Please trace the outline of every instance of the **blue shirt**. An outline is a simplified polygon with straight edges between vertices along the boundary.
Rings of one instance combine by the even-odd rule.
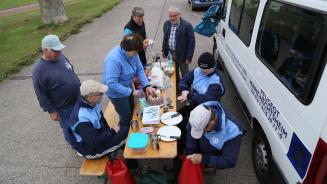
[[[68,108],[73,107],[80,93],[80,82],[77,76],[74,72],[73,66],[70,63],[66,57],[61,54],[58,60],[53,61],[49,61],[42,59],[40,59],[33,69],[33,73],[32,76],[34,88],[36,94],[40,105],[43,110],[51,113],[55,111],[60,111]]]
[[[149,85],[146,75],[141,62],[138,55],[132,57],[128,56],[127,52],[122,49],[121,46],[117,46],[111,50],[106,57],[104,63],[104,68],[103,83],[109,87],[107,93],[108,97],[115,98],[128,97],[132,92],[133,78],[136,73],[141,83],[142,87],[145,87]]]

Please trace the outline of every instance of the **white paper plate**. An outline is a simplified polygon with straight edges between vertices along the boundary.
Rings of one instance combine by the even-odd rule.
[[[178,117],[170,118],[168,117],[172,117],[170,116],[174,114],[177,112],[167,112],[161,115],[161,122],[167,125],[171,125],[170,126],[179,124],[183,119],[182,115],[176,116]]]
[[[162,141],[175,141],[176,139],[167,138],[170,136],[174,136],[179,137],[181,136],[181,131],[178,127],[174,126],[164,126],[160,128],[159,128],[157,132],[157,134],[162,135],[164,135],[161,138]],[[168,136],[168,137],[164,137],[164,136]]]

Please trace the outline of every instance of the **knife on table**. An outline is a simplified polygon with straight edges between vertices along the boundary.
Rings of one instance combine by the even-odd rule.
[[[166,120],[174,118],[179,116],[181,114],[177,112],[173,114],[172,115],[167,117],[167,118],[161,120]]]
[[[180,139],[180,136],[173,136],[165,135],[157,134],[157,135],[160,139],[162,137],[172,139]]]

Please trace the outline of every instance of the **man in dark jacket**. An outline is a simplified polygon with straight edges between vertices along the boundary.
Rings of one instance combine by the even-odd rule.
[[[48,112],[52,121],[60,121],[60,125],[63,130],[65,139],[69,144],[68,134],[65,127],[70,116],[71,112],[78,97],[80,93],[79,88],[80,82],[77,76],[74,71],[73,67],[69,61],[61,52],[61,50],[66,47],[60,42],[59,38],[55,35],[50,34],[44,37],[42,41],[42,45],[43,55],[41,59],[36,64],[33,70],[32,76],[34,88],[36,95],[40,105],[44,112]]]
[[[143,19],[144,15],[144,11],[143,8],[139,7],[134,7],[132,11],[132,14],[129,22],[125,25],[124,30],[124,34],[125,36],[131,34],[131,33],[135,33],[139,35],[142,38],[143,42],[146,38],[146,33],[145,24]],[[146,50],[142,50],[138,52],[138,54],[139,56],[143,66],[145,66],[147,63],[145,51]],[[146,47],[146,46],[147,45],[143,46]]]
[[[97,82],[93,80],[87,80],[82,83],[80,88],[81,96],[78,101],[77,101],[70,118],[67,130],[69,132],[72,144],[72,148],[85,157],[89,159],[95,159],[103,156],[116,150],[121,147],[125,144],[128,131],[129,127],[120,127],[114,124],[113,127],[109,127],[104,117],[100,106],[100,102],[103,94],[107,91],[108,87]]]
[[[187,159],[191,160],[195,164],[203,163],[207,167],[211,168],[224,169],[235,167],[236,165],[244,132],[241,126],[235,121],[228,117],[221,106],[218,102],[211,101],[201,104],[191,111],[189,122],[187,129],[186,149],[187,155]]]
[[[173,60],[176,62],[176,79],[178,83],[180,78],[179,73],[180,70],[182,77],[189,71],[188,66],[192,61],[193,56],[195,47],[195,38],[193,28],[191,24],[185,20],[181,18],[181,11],[177,7],[173,6],[168,9],[169,20],[164,23],[163,30],[164,34],[162,48],[162,54],[164,58],[165,58],[171,55]]]

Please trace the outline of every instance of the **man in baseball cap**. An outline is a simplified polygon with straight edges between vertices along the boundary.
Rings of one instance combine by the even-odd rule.
[[[224,110],[218,102],[214,101],[210,101],[199,105],[191,111],[189,121],[187,128],[187,135],[186,148],[187,158],[195,164],[203,163],[206,167],[213,168],[222,169],[234,167],[236,165],[243,133],[243,128],[239,125],[237,121],[233,120],[225,114]]]
[[[110,128],[103,115],[100,105],[101,98],[103,94],[107,91],[108,87],[96,81],[92,80],[87,80],[82,82],[80,89],[81,95],[80,99],[76,103],[70,118],[69,120],[69,124],[67,127],[69,133],[72,140],[72,148],[77,151],[77,153],[89,159],[94,159],[99,158],[103,156],[120,148],[125,143],[129,127],[122,127],[120,128],[118,124],[114,124]]]
[[[34,90],[40,105],[44,112],[48,112],[51,120],[58,121],[63,131],[65,139],[67,142],[70,140],[66,131],[66,128],[71,112],[80,94],[80,81],[76,74],[75,74],[73,66],[70,62],[61,52],[61,50],[66,47],[59,40],[58,36],[51,34],[49,34],[42,39],[41,44],[43,55],[41,59],[37,62],[33,69],[32,79],[33,79]]]

